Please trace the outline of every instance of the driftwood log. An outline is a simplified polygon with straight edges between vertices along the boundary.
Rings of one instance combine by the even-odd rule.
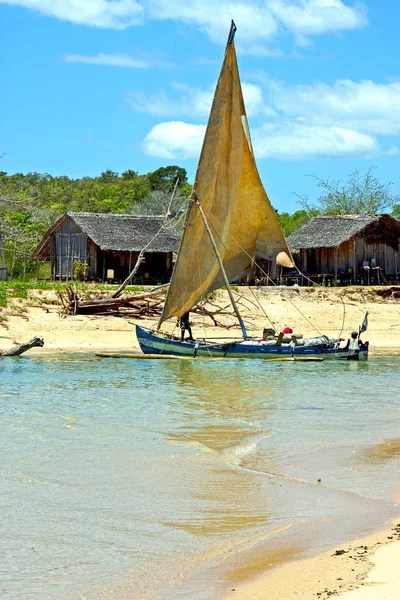
[[[17,356],[22,354],[28,350],[34,347],[43,347],[44,343],[43,339],[38,337],[34,337],[27,342],[19,344],[15,346],[8,350],[1,352],[0,350],[0,356]]]
[[[70,286],[67,286],[65,295],[60,292],[58,294],[65,314],[73,315],[80,314],[96,314],[104,312],[116,310],[121,307],[144,301],[159,296],[168,285],[168,284],[154,288],[148,292],[131,295],[117,298],[109,297],[97,299],[82,300],[75,289]]]

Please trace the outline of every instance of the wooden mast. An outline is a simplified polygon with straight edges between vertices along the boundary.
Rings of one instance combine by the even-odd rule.
[[[248,336],[245,325],[241,316],[236,302],[233,296],[226,273],[214,239],[203,210],[197,198],[194,201],[197,206],[199,210],[204,223],[204,225],[210,240],[218,262],[228,293],[231,302],[234,310],[237,317],[242,330],[243,337],[246,341],[248,338]]]
[[[193,191],[195,197],[193,201],[198,208],[214,251],[227,289],[230,300],[241,327],[243,338],[247,341],[248,336],[245,325],[242,318],[236,302],[233,296],[230,286],[229,281],[224,268],[222,260],[210,228],[207,221],[206,216],[197,197],[194,190]],[[227,42],[227,46],[232,45],[237,28],[233,20],[232,20]]]

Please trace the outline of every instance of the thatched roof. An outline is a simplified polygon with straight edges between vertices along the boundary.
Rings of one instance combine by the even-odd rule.
[[[162,216],[144,216],[69,212],[59,219],[47,232],[33,254],[34,258],[38,260],[50,260],[50,243],[51,237],[70,220],[99,247],[103,250],[116,251],[122,252],[126,251],[139,252],[146,247],[145,252],[149,253],[178,251],[180,239],[179,235],[166,217]]]
[[[301,249],[316,248],[323,248],[338,247],[344,242],[358,235],[372,236],[375,238],[382,236],[382,242],[387,237],[387,242],[391,245],[398,245],[398,241],[400,236],[400,222],[388,215],[337,215],[335,216],[317,216],[304,225],[297,231],[288,236],[287,241],[290,249],[292,253],[298,253]]]

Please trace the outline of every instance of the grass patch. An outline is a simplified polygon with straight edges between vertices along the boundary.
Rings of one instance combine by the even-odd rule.
[[[0,307],[7,307],[7,292],[3,290],[0,289]]]

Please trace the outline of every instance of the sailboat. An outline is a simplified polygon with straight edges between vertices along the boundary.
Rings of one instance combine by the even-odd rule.
[[[340,346],[340,340],[324,336],[308,339],[285,338],[281,334],[273,339],[260,341],[250,339],[229,283],[238,280],[251,270],[255,256],[271,261],[282,267],[296,268],[277,218],[262,184],[255,162],[241,86],[234,43],[236,27],[232,20],[221,71],[216,88],[188,209],[182,238],[161,318],[155,332],[136,325],[136,334],[142,353],[155,355],[260,358],[294,357],[347,358],[349,350]],[[160,329],[163,322],[173,317],[181,317],[211,292],[225,286],[241,328],[242,338],[228,343],[208,340],[196,341],[184,341],[162,333]],[[360,344],[358,358],[366,358],[369,346]]]

